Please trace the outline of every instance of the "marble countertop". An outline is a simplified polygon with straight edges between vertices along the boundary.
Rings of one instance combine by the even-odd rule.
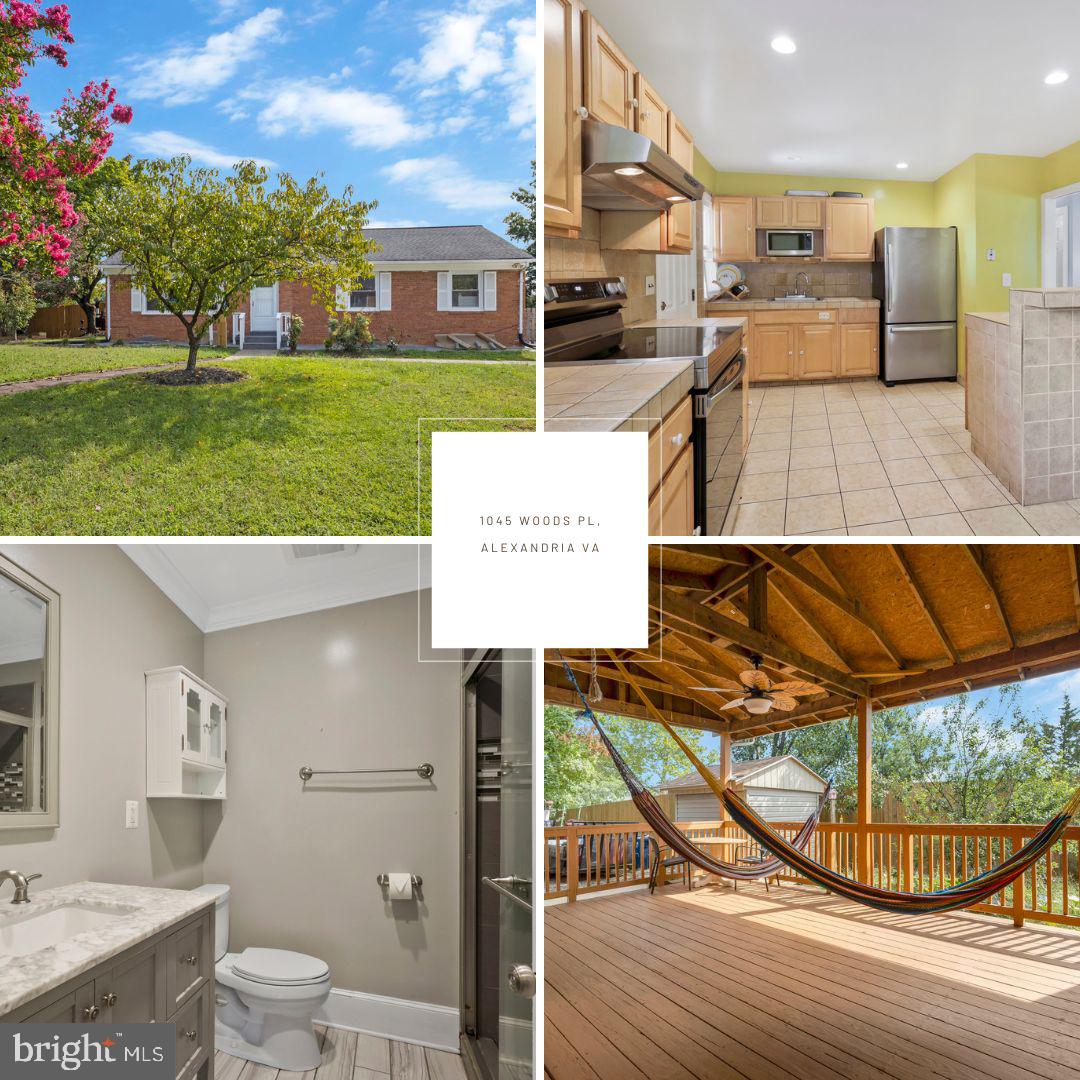
[[[976,313],[970,312],[965,314],[967,318],[977,318],[1005,325],[1010,325],[1010,316],[1008,312],[1002,312]]]
[[[65,906],[74,904],[117,913],[118,917],[100,927],[69,938],[53,946],[20,956],[0,955],[0,1016],[32,1000],[207,907],[215,903],[213,895],[182,890],[88,882],[82,882],[31,893],[31,903],[23,905],[0,903],[0,936],[10,924]]]
[[[880,301],[874,298],[858,297],[834,297],[815,300],[772,300],[768,299],[730,300],[715,299],[706,301],[706,307],[711,313],[721,310],[748,311],[764,311],[793,309],[822,310],[834,308],[880,308]]]
[[[693,383],[693,359],[683,359],[658,361],[598,360],[545,365],[545,431],[626,431],[649,432],[689,393]],[[746,318],[683,318],[640,320],[634,327],[655,327],[664,325],[745,328]]]

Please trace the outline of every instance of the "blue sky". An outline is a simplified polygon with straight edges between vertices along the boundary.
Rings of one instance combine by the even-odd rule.
[[[199,164],[227,168],[238,158],[256,158],[303,180],[323,171],[333,192],[351,183],[359,199],[379,201],[371,225],[432,224],[483,224],[502,235],[504,216],[515,207],[508,193],[527,182],[535,147],[535,6],[531,0],[455,0],[440,5],[402,0],[178,0],[133,4],[128,0],[68,0],[76,39],[66,71],[42,63],[26,82],[35,108],[45,116],[69,88],[81,88],[88,80],[108,77],[135,112],[134,124],[118,133],[113,153],[165,157],[188,151]]]

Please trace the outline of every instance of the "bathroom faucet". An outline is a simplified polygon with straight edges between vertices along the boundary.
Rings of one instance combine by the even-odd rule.
[[[33,874],[25,876],[19,872],[11,870],[1,870],[0,875],[0,885],[6,880],[11,880],[15,886],[15,892],[11,903],[16,904],[30,903],[28,891],[29,882],[41,877],[41,874]]]
[[[795,276],[794,283],[795,295],[806,295],[809,288],[809,277],[806,272],[800,271]],[[805,280],[805,291],[800,291],[798,285],[800,276]]]

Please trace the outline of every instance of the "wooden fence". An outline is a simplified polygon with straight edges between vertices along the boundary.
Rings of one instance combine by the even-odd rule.
[[[26,335],[30,337],[36,337],[42,334],[51,339],[73,338],[84,335],[86,331],[86,318],[81,308],[74,305],[61,306],[39,309],[33,316],[27,328]]]
[[[922,892],[954,885],[1000,864],[1040,830],[1037,825],[927,825],[904,823],[875,823],[865,827],[852,823],[820,823],[807,853],[823,865],[855,880],[859,842],[868,843],[872,854],[871,883],[880,887]],[[657,846],[650,830],[640,821],[545,828],[544,899],[573,901],[583,895],[648,883]],[[1027,919],[1080,927],[1080,827],[1071,826],[1056,845],[1023,876],[1023,886],[1012,884],[970,910],[1010,916],[1017,927]],[[690,838],[721,835],[750,839],[731,821],[677,823]],[[801,826],[797,822],[772,825],[790,840]],[[781,873],[782,880],[797,881],[794,871]],[[730,861],[730,854],[717,856]]]

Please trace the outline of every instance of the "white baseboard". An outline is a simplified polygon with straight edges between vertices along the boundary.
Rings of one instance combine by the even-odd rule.
[[[460,1015],[456,1008],[335,988],[331,990],[328,1000],[315,1016],[316,1023],[359,1032],[456,1053],[460,1053],[459,1041]]]

